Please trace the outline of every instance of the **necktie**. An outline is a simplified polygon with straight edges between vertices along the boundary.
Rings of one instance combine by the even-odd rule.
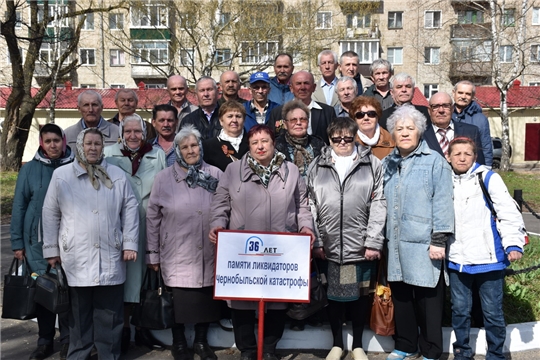
[[[438,129],[437,132],[441,137],[439,141],[439,144],[441,148],[444,155],[446,155],[447,154],[449,142],[447,137],[446,135],[447,129]]]

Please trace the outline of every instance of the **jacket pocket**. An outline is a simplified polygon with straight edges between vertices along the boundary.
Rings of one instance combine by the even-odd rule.
[[[431,219],[415,215],[407,214],[403,214],[402,217],[400,226],[401,236],[401,240],[407,242],[416,243],[420,243],[429,244],[431,241],[432,223]]]

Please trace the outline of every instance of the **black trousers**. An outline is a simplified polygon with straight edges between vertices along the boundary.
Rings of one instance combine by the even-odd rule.
[[[231,309],[232,320],[234,329],[235,340],[237,348],[242,352],[257,351],[257,343],[255,335],[255,325],[256,321],[255,314],[255,310],[243,310]],[[277,345],[283,334],[285,325],[286,309],[282,310],[268,310],[264,315],[264,335],[263,352],[268,353],[274,353]],[[258,315],[262,316],[263,314]]]
[[[56,334],[56,314],[48,310],[39,304],[36,304],[36,310],[38,326],[38,346],[53,344],[55,334]],[[69,344],[69,319],[70,311],[58,314],[58,319],[60,335],[59,340],[61,344]]]
[[[445,294],[443,274],[441,270],[441,276],[438,283],[435,288],[430,288],[411,285],[401,282],[390,282],[394,306],[395,330],[394,341],[395,339],[395,349],[411,353],[417,351],[418,347],[422,356],[433,359],[437,359],[441,356],[443,343],[442,334],[442,318]],[[417,332],[420,327],[420,333]]]

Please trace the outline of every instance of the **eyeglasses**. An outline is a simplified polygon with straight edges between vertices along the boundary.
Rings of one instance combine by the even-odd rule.
[[[442,103],[444,104],[430,104],[430,108],[433,110],[438,110],[436,109],[443,108],[444,110],[448,110],[451,109],[452,105],[453,104],[446,103]]]
[[[293,118],[291,119],[285,119],[285,121],[295,124],[299,122],[304,123],[306,123],[310,120],[307,118]]]
[[[341,143],[341,141],[344,141],[346,143],[351,143],[354,141],[354,137],[350,136],[343,137],[343,136],[341,137],[332,137],[330,138],[332,142],[336,144]]]
[[[360,111],[355,113],[355,118],[358,119],[363,119],[365,116],[366,115],[370,118],[376,118],[377,116],[377,115],[376,111],[370,110],[371,111],[364,112]]]

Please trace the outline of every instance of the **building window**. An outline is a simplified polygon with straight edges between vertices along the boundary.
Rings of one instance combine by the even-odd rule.
[[[56,17],[56,21],[54,20],[47,24],[48,27],[69,27],[69,19],[66,15],[68,14],[68,5],[50,4],[48,6],[48,17],[52,19]],[[37,16],[38,22],[42,22],[44,19],[44,5],[40,4],[38,5]]]
[[[302,20],[302,16],[300,12],[288,12],[286,15],[286,27],[296,29],[301,28]]]
[[[178,16],[179,21],[180,25],[180,28],[185,29],[193,29],[196,25],[195,15],[192,13],[179,13]]]
[[[440,48],[438,47],[426,47],[425,50],[425,59],[424,63],[427,64],[432,64],[434,65],[439,64],[440,60]]]
[[[379,41],[342,41],[340,45],[341,49],[341,53],[348,51],[352,51],[356,52],[359,56],[359,62],[362,64],[371,64],[374,60],[379,58]]]
[[[403,12],[389,12],[388,15],[388,29],[399,29],[403,28],[402,21]]]
[[[110,66],[125,66],[125,54],[123,50],[119,49],[111,49],[110,52]]]
[[[499,50],[500,60],[503,63],[508,63],[512,62],[513,52],[513,46],[511,45],[507,45],[503,46],[500,46]]]
[[[82,30],[94,30],[94,13],[87,13],[89,14],[81,15],[80,17],[80,21],[83,21]]]
[[[180,59],[179,57],[180,62],[180,66],[190,67],[194,65],[195,54],[194,49],[181,49],[180,52]]]
[[[483,16],[483,12],[479,10],[461,10],[463,11],[458,11],[458,23],[461,24],[479,24],[484,23]]]
[[[533,62],[540,62],[540,45],[532,45],[531,48],[531,54],[530,61]]]
[[[503,26],[507,26],[512,27],[510,26],[515,26],[515,9],[505,9],[504,13],[502,17]]]
[[[529,86],[540,86],[540,82],[536,81],[532,82],[529,82]]]
[[[331,29],[332,27],[332,12],[325,11],[321,11],[317,13],[317,19],[316,28],[321,29]]]
[[[464,41],[456,41],[452,43],[453,49],[453,60],[463,62],[486,62],[491,60],[492,45],[491,41],[482,41],[466,40]]]
[[[535,8],[532,9],[532,25],[540,25],[540,8],[535,7]]]
[[[96,84],[80,84],[80,88],[89,88],[93,89],[96,88]]]
[[[231,18],[231,14],[226,12],[222,13],[221,12],[219,19],[219,26],[225,26],[230,23]]]
[[[439,85],[437,84],[424,84],[424,96],[428,99],[432,98],[430,97],[432,96],[439,91]]]
[[[348,14],[346,19],[347,23],[347,28],[370,28],[371,26],[371,15],[369,14],[364,15],[352,14]]]
[[[215,53],[215,64],[218,66],[230,66],[232,57],[231,56],[231,49],[217,49]]]
[[[168,63],[168,41],[133,41],[133,49],[132,63],[137,64],[164,64]]]
[[[22,11],[18,10],[16,10],[15,13],[16,22],[15,23],[15,28],[17,29],[21,29],[22,27]]]
[[[111,84],[110,87],[112,89],[124,89],[125,87],[125,85],[123,84]]]
[[[123,30],[124,24],[124,14],[118,13],[110,13],[109,16],[109,29],[112,30]]]
[[[165,84],[147,84],[145,85],[147,89],[163,89],[165,88]]]
[[[389,47],[387,50],[387,60],[393,65],[398,65],[403,64],[403,48],[401,47]]]
[[[246,42],[241,42],[242,50],[241,64],[257,64],[266,63],[272,61],[277,51],[277,42],[262,42],[258,43]]]
[[[441,11],[426,11],[425,14],[425,22],[424,27],[427,28],[440,28],[441,26]]]
[[[79,63],[82,65],[94,65],[96,64],[95,59],[95,49],[80,49],[79,52]]]
[[[168,7],[164,4],[148,3],[136,8],[132,8],[131,13],[131,23],[132,27],[141,28],[156,27],[160,28],[164,28],[168,27]]]

